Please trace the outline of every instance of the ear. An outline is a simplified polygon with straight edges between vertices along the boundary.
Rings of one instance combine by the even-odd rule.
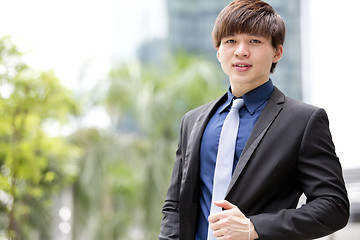
[[[272,63],[273,62],[274,63],[278,62],[281,58],[283,53],[283,47],[284,46],[280,45],[276,48],[278,49],[275,49],[275,53],[273,59]]]
[[[217,58],[220,63],[219,47],[216,48],[217,52]]]

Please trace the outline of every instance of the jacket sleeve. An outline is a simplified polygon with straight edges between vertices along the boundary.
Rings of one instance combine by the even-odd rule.
[[[180,129],[180,134],[178,146],[176,153],[176,157],[171,178],[170,183],[164,204],[162,208],[163,217],[161,223],[161,227],[159,236],[159,240],[172,240],[179,239],[179,206],[178,208],[179,200],[179,196],[180,188],[182,173],[182,141],[183,123],[184,119],[182,121]]]
[[[324,109],[316,109],[309,119],[305,128],[301,142],[301,146],[299,150],[297,167],[298,171],[298,178],[307,200],[306,204],[297,209],[284,209],[274,213],[267,213],[251,216],[250,217],[261,240],[275,239],[279,240],[284,239],[313,239],[328,235],[346,226],[349,216],[349,203],[339,160],[336,155],[329,128],[328,118]]]

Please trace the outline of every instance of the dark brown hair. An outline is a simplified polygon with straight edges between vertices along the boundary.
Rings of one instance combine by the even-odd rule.
[[[260,0],[235,0],[228,5],[223,9],[222,9],[217,18],[213,29],[212,36],[215,48],[219,48],[222,38],[243,33],[270,38],[272,46],[276,49],[280,46],[284,44],[286,30],[284,22],[282,19],[269,4]],[[269,72],[273,73],[277,63],[273,63]]]

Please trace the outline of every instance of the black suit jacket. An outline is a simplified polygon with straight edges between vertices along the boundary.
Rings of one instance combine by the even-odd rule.
[[[259,118],[243,151],[235,170],[225,199],[238,206],[241,211],[252,220],[260,239],[292,239],[311,239],[327,235],[345,226],[349,217],[349,203],[343,179],[341,166],[336,155],[329,128],[328,118],[324,110],[287,97],[275,87],[274,91]],[[178,147],[172,176],[165,202],[162,209],[163,217],[159,239],[170,239],[193,240],[195,235],[198,220],[200,187],[199,162],[201,139],[206,126],[214,112],[226,99],[226,94],[219,99],[197,108],[185,114],[182,120]],[[296,210],[299,198],[303,192],[307,198],[307,203]]]

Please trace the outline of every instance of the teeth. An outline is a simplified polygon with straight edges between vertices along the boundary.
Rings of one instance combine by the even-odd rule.
[[[246,65],[235,65],[238,67],[246,67]]]

